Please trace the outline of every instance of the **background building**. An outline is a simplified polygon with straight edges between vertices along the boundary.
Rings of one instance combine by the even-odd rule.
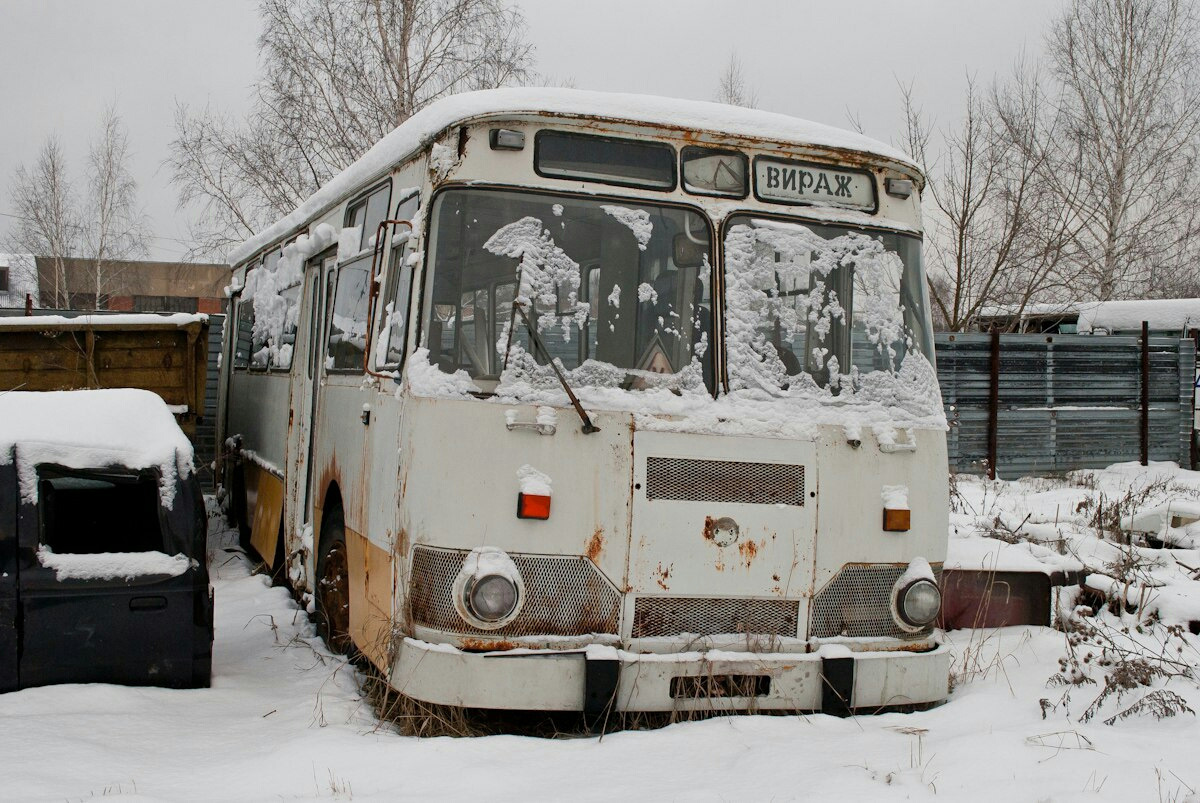
[[[24,308],[27,294],[31,295],[34,307],[40,304],[34,256],[30,254],[0,254],[0,308]]]
[[[150,312],[222,313],[225,301],[224,288],[230,281],[230,266],[219,264],[147,261],[107,261],[102,263],[86,258],[53,258],[40,256],[36,258],[37,289],[41,305],[48,308]],[[23,293],[17,305],[24,305]],[[0,306],[4,305],[0,295]]]

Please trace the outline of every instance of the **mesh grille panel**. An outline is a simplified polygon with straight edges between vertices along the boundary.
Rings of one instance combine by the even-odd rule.
[[[410,598],[411,613],[414,623],[448,632],[486,636],[583,635],[591,633],[617,633],[620,597],[589,560],[575,556],[537,556],[510,554],[525,584],[526,600],[518,616],[504,627],[489,631],[478,631],[462,620],[456,612],[452,598],[453,584],[469,551],[418,546],[414,548]]]
[[[778,600],[663,597],[640,597],[636,598],[632,637],[674,636],[683,633],[710,635],[737,633],[791,637],[796,635],[799,602],[792,600]]]
[[[891,613],[891,594],[895,583],[907,568],[902,565],[847,565],[814,598],[811,608],[809,637],[828,638],[844,634],[850,637],[885,637],[910,638],[929,633],[931,628],[926,628],[916,633],[905,632],[895,622]],[[933,567],[940,582],[941,566]]]
[[[799,465],[654,457],[648,457],[646,491],[647,499],[758,504],[787,504],[800,506],[804,505],[804,466]]]

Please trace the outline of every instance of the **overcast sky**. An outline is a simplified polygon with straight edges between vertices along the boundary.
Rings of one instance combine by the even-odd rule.
[[[728,56],[736,50],[761,108],[845,127],[847,108],[858,115],[868,135],[894,142],[901,120],[896,80],[912,81],[923,106],[942,124],[952,123],[960,112],[965,75],[972,73],[984,83],[1007,72],[1021,49],[1036,57],[1041,53],[1043,32],[1063,0],[846,0],[842,2],[663,0],[521,0],[539,71],[554,83],[570,82],[578,88],[642,93],[712,100]],[[13,172],[19,163],[31,164],[48,135],[59,135],[77,182],[81,184],[88,144],[106,104],[115,103],[129,129],[140,196],[154,228],[154,258],[177,259],[185,251],[186,215],[176,210],[176,193],[162,164],[173,136],[175,103],[213,106],[236,115],[245,114],[257,67],[257,20],[254,0],[0,0],[0,214],[11,213],[10,191]],[[0,232],[12,219],[0,216]]]

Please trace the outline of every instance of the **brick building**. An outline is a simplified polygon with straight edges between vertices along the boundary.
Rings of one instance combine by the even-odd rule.
[[[36,262],[41,305],[45,307],[144,312],[196,312],[213,314],[223,312],[225,301],[224,288],[231,280],[230,266],[223,264],[149,261],[117,261],[104,263],[98,273],[94,259],[68,258],[60,260],[38,256]]]

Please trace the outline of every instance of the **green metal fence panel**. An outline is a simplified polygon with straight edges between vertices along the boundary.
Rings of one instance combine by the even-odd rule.
[[[1114,463],[1141,459],[1141,344],[1139,336],[1008,334],[1000,336],[996,468],[998,476],[1007,477],[1101,467]],[[988,464],[991,334],[982,333],[941,333],[936,336],[937,367],[948,423],[949,460],[952,471],[984,474]],[[1149,341],[1149,460],[1190,464],[1196,355],[1193,340],[1150,336]]]

